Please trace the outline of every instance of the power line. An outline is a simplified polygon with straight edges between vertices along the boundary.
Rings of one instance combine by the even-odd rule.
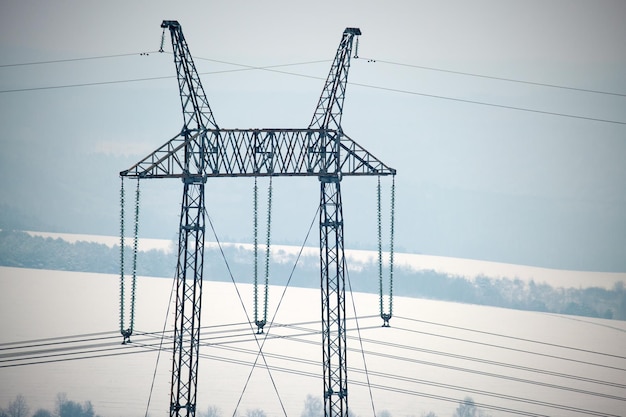
[[[175,76],[169,75],[169,76],[148,77],[116,80],[69,84],[65,84],[53,86],[29,87],[13,89],[0,90],[0,94],[7,93],[13,93],[33,91],[49,90],[95,86],[117,84],[152,81],[177,78]],[[266,70],[270,71],[274,68],[313,64],[322,62],[326,62],[329,60],[320,60],[316,61],[312,61],[284,64],[280,64],[263,67],[242,65],[229,63],[232,65],[237,65],[244,68],[204,72],[200,72],[199,75],[210,75],[248,71],[255,70]],[[4,65],[8,66],[29,65],[51,63],[58,62],[75,61],[133,55],[136,54],[124,54],[120,55],[116,55],[87,58],[81,58],[34,63],[14,64]],[[229,64],[228,62],[204,58],[198,58],[213,62]]]
[[[434,71],[454,74],[474,77],[518,83],[560,89],[591,93],[597,94],[617,96],[622,97],[626,97],[626,94],[610,92],[606,91],[568,86],[524,80],[487,75],[451,70],[433,67],[416,65],[389,61],[371,58],[359,57],[370,62],[382,63],[391,65],[408,67]]]
[[[70,88],[74,88],[94,86],[120,84],[138,82],[150,81],[174,78],[174,76],[162,76],[158,77],[151,77],[130,79],[120,80],[115,80],[95,82],[82,83],[72,84],[67,84],[52,86],[31,87],[14,89],[0,90],[0,94],[8,93],[12,93],[33,91],[50,90]]]
[[[498,108],[534,113],[554,116],[599,122],[623,125],[626,125],[626,122],[606,119],[575,115],[564,113],[554,112],[521,107],[498,104],[474,100],[463,99],[459,98],[444,96],[394,88],[358,83],[352,83],[350,84],[379,90],[405,94],[445,100]]]
[[[54,341],[63,341],[58,343],[66,343],[66,339],[73,339],[88,338],[94,336],[100,336],[116,334],[116,336],[108,336],[88,340],[100,340],[115,337],[119,337],[119,332],[113,331],[105,331],[103,332],[89,333],[76,335],[64,336],[29,340],[13,342],[0,343],[0,351],[12,349],[17,349],[50,345],[56,344],[55,343]]]
[[[573,118],[592,121],[617,124],[626,125],[626,122],[605,119],[574,115],[563,113],[546,111],[521,107],[504,105],[479,101],[475,100],[470,100],[418,92],[402,89],[398,89],[373,85],[371,84],[350,82],[349,84],[367,88],[398,93],[421,96],[432,98],[455,101],[464,103],[494,107],[498,107],[511,110],[530,112],[555,116]],[[206,58],[206,60],[232,65],[244,67],[248,69],[256,69],[283,74],[318,80],[324,80],[326,78],[273,69],[277,66],[267,67],[257,67],[231,62],[214,60]],[[546,86],[560,88],[601,93],[598,91],[580,89],[546,84]],[[620,96],[626,96],[622,94],[602,92],[605,94],[610,94]],[[523,81],[517,80],[517,82],[525,82]],[[321,61],[311,61],[314,62],[323,62]],[[532,82],[527,83],[532,84]]]
[[[468,356],[430,350],[417,347],[377,340],[361,338],[360,340],[372,345],[380,345],[387,353],[389,348],[413,351],[454,358],[472,362],[504,367],[562,378],[618,388],[626,388],[626,385],[563,373],[494,361]],[[571,391],[572,388],[560,385],[546,384],[532,380],[508,376],[501,373],[490,373],[474,369],[447,365],[435,362],[409,358],[405,355],[368,351],[363,351],[369,355],[377,356],[394,360],[420,364],[476,374],[484,376],[506,379],[524,383]],[[305,332],[296,334],[284,335],[273,335],[272,338],[319,346],[319,342],[308,339],[303,339],[303,336],[312,336],[320,334],[320,330],[312,330],[298,326],[286,325],[286,327]],[[235,344],[251,342],[250,335],[243,334],[244,339],[217,342],[212,339],[203,338],[201,342],[202,346],[219,348],[229,350],[241,350],[242,348],[232,347]],[[605,394],[589,391],[579,391],[575,392],[591,395],[606,396]],[[380,326],[371,326],[360,330],[380,329]],[[608,396],[608,398],[626,401],[623,397]],[[300,359],[289,357],[289,361],[296,362]],[[359,340],[359,337],[348,337],[353,340]],[[274,354],[267,353],[268,358]],[[256,350],[249,353],[257,354]],[[349,349],[355,352],[359,349]],[[353,332],[356,329],[348,329]],[[468,339],[470,343],[475,342]]]
[[[480,394],[491,397],[515,401],[523,403],[593,415],[603,416],[608,414],[602,412],[570,406],[499,393],[418,379],[413,377],[405,377],[383,372],[370,372],[375,376],[400,382],[431,386],[456,391],[460,391],[475,394]],[[406,394],[420,396],[424,394],[405,388],[398,388],[387,384],[383,385],[360,381],[352,379],[351,384],[356,385]],[[267,353],[268,358],[282,360],[292,363],[297,363],[319,367],[318,361],[286,355]],[[247,366],[252,366],[252,361],[219,355],[200,354],[200,358]],[[318,378],[317,373],[291,367],[287,368],[271,365],[271,370],[296,375]],[[221,345],[217,348],[229,351],[253,355],[258,354],[254,350]],[[350,367],[348,371],[364,374],[366,370],[359,368]],[[509,408],[505,411],[526,415],[525,411]],[[435,396],[439,399],[447,398],[454,402],[458,402],[458,398]],[[492,405],[480,403],[480,407],[495,409]]]
[[[619,388],[626,388],[626,384],[622,384],[585,377],[547,370],[542,368],[536,368],[518,365],[470,356],[451,353],[439,350],[435,350],[378,340],[361,338],[359,342],[365,342],[371,345],[376,345],[384,347],[390,347],[398,349],[429,354],[437,356],[442,356],[476,363],[480,363],[546,375],[603,385]],[[320,333],[318,332],[307,333],[287,336],[288,339],[295,339],[300,337]],[[527,351],[525,353],[536,355],[543,355],[542,353]],[[462,339],[467,343],[481,343],[472,340]],[[305,330],[305,328],[294,326],[290,326],[291,328]],[[505,350],[510,348],[503,346],[495,346]],[[403,331],[407,330],[395,327],[393,328]],[[434,334],[426,334],[432,336],[441,336]],[[601,363],[593,365],[602,367]],[[355,336],[349,339],[358,340]],[[566,358],[560,358],[566,361],[570,360]],[[438,364],[428,362],[434,366]],[[378,328],[376,327],[370,327],[368,329]]]
[[[464,99],[421,92],[362,83],[356,83],[352,82],[349,84],[361,87],[402,94],[412,95],[490,107],[541,114],[559,117],[622,125],[626,125],[626,121],[621,121],[556,112],[535,109],[524,107],[506,105],[475,100]],[[253,66],[205,58],[197,58],[219,63],[239,66],[244,68],[200,73],[198,75],[211,75],[225,73],[229,73],[252,70],[262,70],[282,74],[317,80],[326,80],[322,77],[285,71],[275,69],[281,67],[317,63],[325,61],[314,61],[266,66]],[[149,77],[84,83],[57,85],[59,86],[47,86],[0,90],[0,94],[25,92],[32,91],[49,90],[95,86],[151,81],[175,78],[172,76],[161,76],[159,77]]]
[[[496,80],[559,89],[622,97],[626,97],[626,94],[593,89],[561,85],[557,84],[525,80],[453,70],[435,67],[403,63],[375,58],[358,57],[369,62],[381,63],[389,65],[406,67],[467,76],[472,77]],[[39,61],[5,64],[0,64],[0,68],[51,64],[115,58],[131,56],[146,56],[163,52],[163,51],[154,50],[146,52],[137,52],[96,56]],[[268,70],[273,68],[321,63],[329,62],[331,60],[317,60],[286,64],[282,64],[267,66],[254,66],[209,58],[193,56],[197,60],[203,60],[218,63],[243,67],[250,70]],[[172,54],[172,52],[167,51],[166,54]]]
[[[406,382],[437,387],[457,391],[462,391],[504,399],[517,401],[531,404],[563,409],[594,414],[596,412],[589,410],[584,410],[579,408],[573,407],[515,396],[511,395],[501,394],[490,391],[481,390],[454,385],[434,382],[413,377],[400,376],[384,372],[369,372],[366,368],[362,369],[360,368],[350,367],[348,371],[363,374],[367,377],[364,386],[370,386],[371,384],[367,375],[370,373],[375,376],[402,382]],[[307,365],[315,366],[319,365],[316,361],[309,359],[293,357],[288,355],[269,353],[268,357],[289,362],[290,363],[296,362]],[[219,346],[219,348],[246,354],[255,354],[255,352],[249,349]],[[298,370],[298,374],[307,373],[306,371]],[[221,358],[221,356],[211,356],[217,358]],[[352,381],[354,384],[360,381]],[[390,385],[385,384],[386,388]],[[241,362],[247,362],[242,359]],[[317,376],[313,374],[310,376]]]
[[[390,347],[402,350],[421,352],[455,358],[473,362],[485,363],[487,362],[491,365],[501,366],[539,373],[545,373],[562,378],[588,382],[603,385],[620,388],[626,387],[625,385],[616,383],[554,372],[542,372],[539,369],[507,364],[500,362],[490,361],[478,358],[428,350],[417,347],[371,339],[364,339],[362,340],[372,345],[379,345],[386,349]],[[410,358],[405,355],[397,355],[389,353],[383,352],[366,351],[370,355],[395,360],[431,366],[458,371],[497,378],[511,380],[536,385],[549,386],[542,383],[526,379],[507,376],[501,373],[491,373],[473,369],[442,364],[440,363]],[[303,343],[316,344],[316,342],[299,338],[300,335],[289,336],[289,340]],[[572,390],[568,387],[556,385],[552,385],[551,388],[555,388],[567,390]],[[604,396],[604,394],[589,391],[584,394]],[[626,398],[614,397],[610,398],[626,401]],[[356,337],[350,337],[350,339],[356,340]],[[350,349],[354,352],[358,349]]]
[[[596,351],[587,349],[583,349],[575,347],[534,340],[531,339],[518,337],[491,332],[450,325],[405,317],[397,317],[404,320],[449,328],[477,333],[492,336],[527,342],[569,350],[616,358],[626,360],[626,356],[606,353]]]
[[[359,339],[373,345],[378,345],[439,355],[481,363],[487,363],[491,365],[502,366],[532,372],[546,374],[553,376],[622,388],[626,387],[625,385],[555,372],[509,364],[467,356],[435,351],[416,347],[369,339]],[[120,347],[116,344],[104,343],[52,349],[42,351],[16,352],[6,355],[2,355],[5,359],[0,362],[6,363],[29,360],[30,362],[21,364],[33,364],[32,361],[70,355],[82,355],[100,351],[114,350],[113,346]],[[202,345],[211,347],[224,346],[251,341],[249,332],[242,328],[239,332],[239,339],[228,341],[219,336],[214,334],[210,337],[203,336]],[[289,335],[272,335],[271,338],[290,340],[301,342],[318,344],[307,340],[303,340],[301,336],[311,336],[319,334],[320,330],[312,330],[296,325],[276,325],[277,328],[283,327],[307,332]],[[163,336],[168,332],[156,332],[154,333],[138,333],[138,337],[158,338],[159,334]],[[439,366],[437,363],[427,362],[428,365]],[[378,326],[372,326],[361,330],[378,328]],[[67,353],[63,351],[71,351],[81,349],[77,352]],[[397,356],[397,359],[406,360],[402,357]],[[232,332],[229,328],[223,331]],[[374,351],[369,354],[378,355]],[[138,344],[142,339],[133,343]],[[82,343],[85,339],[78,339]],[[468,342],[475,343],[474,341],[468,340]],[[162,345],[160,339],[158,345]],[[391,355],[393,359],[397,355]],[[36,363],[45,363],[47,362],[33,362]],[[398,329],[404,331],[406,329]]]
[[[562,357],[562,356],[553,355],[531,351],[523,349],[508,347],[490,343],[469,340],[457,337],[442,335],[411,329],[406,329],[398,328],[404,331],[419,334],[434,336],[451,340],[467,342],[489,347],[493,347],[523,353],[530,354],[555,359],[567,361],[580,364],[589,365],[622,371],[626,371],[626,369],[612,366],[595,363],[586,361]]]
[[[32,340],[20,345],[16,342],[10,343],[11,347],[0,350],[13,350],[0,356],[0,358],[14,358],[9,360],[17,361],[36,354],[69,351],[87,347],[91,348],[95,347],[110,346],[112,343],[92,343],[114,338],[118,339],[120,335],[87,339],[82,335],[77,335],[52,339],[62,341],[54,343],[46,342],[51,339],[41,339],[42,343]],[[560,373],[537,368],[528,367],[469,356],[450,353],[372,339],[359,339],[371,344],[410,350],[430,354],[483,363],[554,376],[622,388],[626,388],[626,385],[573,375]],[[250,341],[249,322],[242,322],[208,326],[203,326],[203,343],[213,346],[240,343]],[[603,364],[579,360],[496,344],[487,344],[480,341],[411,329],[395,327],[399,331],[418,333],[433,337],[440,337],[473,344],[486,345],[493,348],[504,349],[532,355],[536,355],[598,367],[604,367],[624,372],[626,369],[609,366]],[[284,335],[268,333],[267,337],[273,339],[293,339],[321,334],[319,330],[312,330],[303,326],[319,323],[316,321],[289,324],[271,323],[272,328],[284,328],[298,330],[299,334]],[[487,333],[478,330],[432,322],[428,322],[421,320],[412,320],[405,317],[397,317],[401,319],[408,320],[479,333]],[[136,337],[161,338],[172,330],[157,332],[137,332]],[[582,350],[584,352],[604,356],[620,358],[622,357],[589,350]],[[555,346],[551,344],[529,339],[524,340],[541,345]],[[518,340],[519,338],[494,333],[490,335]],[[14,351],[20,349],[44,348],[49,348],[25,352]],[[581,349],[567,346],[558,346],[564,349],[581,351]],[[378,326],[370,326],[361,330],[378,328]],[[66,346],[71,343],[80,344],[80,346]],[[361,319],[373,318],[378,316],[365,316]],[[94,334],[110,334],[115,332],[103,332]],[[75,340],[67,340],[72,336]],[[85,345],[86,341],[92,344]]]
[[[407,358],[406,355],[393,355],[385,353],[367,351],[367,355],[387,357],[394,360],[423,363],[455,370],[469,371],[486,376],[493,376],[555,389],[563,389],[581,394],[599,396],[609,399],[626,401],[624,398],[574,388],[511,377],[503,375],[471,370]],[[67,354],[58,354],[35,358],[29,358],[31,364],[49,363],[83,359],[98,358],[142,352],[140,351],[126,352],[124,346],[118,345],[113,347],[84,350],[76,353],[83,356],[70,358]],[[463,387],[395,375],[382,372],[374,372],[373,375],[394,380],[424,385],[435,386],[456,391],[462,390],[467,392],[501,398],[507,395]],[[583,409],[518,397],[508,396],[507,399],[549,407],[564,409],[595,415],[595,411]],[[231,346],[232,342],[210,343],[204,339],[201,346],[223,349],[231,351],[257,355],[258,351]],[[267,357],[286,360],[292,363],[300,363],[318,366],[319,364],[314,360],[285,355],[266,353]],[[141,339],[125,347],[130,348],[147,348],[153,350],[159,350],[163,349],[161,342],[144,345]],[[249,366],[251,362],[229,358],[222,355],[211,357],[222,362],[237,362]],[[277,336],[297,342],[318,345],[320,343],[301,339],[299,335]],[[302,375],[308,372],[292,368],[287,369],[266,365],[273,370]],[[413,395],[421,395],[406,388],[395,388],[385,384],[386,390]],[[157,337],[160,332],[140,334],[149,338]],[[368,343],[382,344],[381,341],[362,339]],[[276,327],[299,328],[299,326],[285,325],[276,325]],[[312,332],[305,328],[307,335],[317,334],[319,331]],[[231,331],[230,327],[222,325],[223,330],[227,332]],[[374,388],[383,390],[382,386],[370,384]],[[358,385],[367,386],[367,383],[352,382]],[[5,365],[0,367],[18,366],[23,364]],[[415,348],[402,345],[396,345],[408,349]],[[350,368],[352,371],[363,372],[363,370]],[[447,397],[457,403],[458,399]],[[251,342],[250,333],[246,342]],[[318,377],[317,373],[308,375]],[[201,357],[210,357],[202,353]]]
[[[42,61],[35,61],[19,63],[5,64],[0,64],[0,68],[26,66],[39,65],[60,63],[81,61],[114,58],[132,56],[146,56],[151,53],[155,53],[159,51],[151,51],[147,52],[138,52],[106,55],[86,57],[73,58],[52,60]]]

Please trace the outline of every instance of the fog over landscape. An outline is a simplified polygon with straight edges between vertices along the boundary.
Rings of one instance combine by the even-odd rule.
[[[375,177],[340,175],[345,252],[349,417],[404,417],[623,416],[626,408],[626,162],[626,1],[473,1],[389,0],[295,2],[286,0],[172,3],[168,2],[2,0],[0,12],[0,417],[143,417],[165,415],[170,406],[178,234],[183,187],[180,179],[121,181],[120,174],[182,131],[181,101],[171,44],[159,25],[168,18],[180,21],[216,123],[223,129],[300,128],[308,127],[345,27],[361,28],[350,66],[341,121],[342,132],[398,174],[381,178],[381,195]],[[320,180],[315,177],[273,177],[271,207],[268,178],[207,178],[204,271],[196,417],[323,417],[322,328],[320,297]],[[269,314],[264,334],[254,329],[254,267],[267,268]],[[123,343],[124,324],[136,295],[136,324],[129,343]],[[134,209],[137,213],[137,254],[133,259]],[[383,326],[383,310],[394,306],[389,328]],[[120,291],[136,277],[136,289]],[[259,206],[252,205],[258,179]],[[266,236],[271,245],[264,266]]]
[[[147,7],[125,2],[88,3],[65,1],[42,4],[19,1],[5,1],[0,26],[0,121],[2,125],[0,164],[0,206],[4,228],[116,236],[119,228],[119,174],[179,132],[183,121],[171,53],[158,53],[163,18],[180,20],[217,122],[227,128],[302,127],[308,126],[342,32],[348,26],[360,27],[359,59],[352,59],[342,125],[347,135],[397,171],[397,249],[404,252],[572,270],[626,272],[626,143],[624,135],[626,53],[620,41],[626,37],[622,2],[602,1],[598,4],[562,2],[453,2],[449,5],[426,1],[316,3],[314,8],[280,0],[261,5],[244,0],[220,4],[190,3],[185,7],[158,1]],[[319,203],[318,180],[275,180],[274,243],[299,245]],[[251,181],[221,179],[207,183],[207,206],[223,241],[251,242]],[[375,179],[347,178],[342,182],[346,227],[346,247],[375,249],[376,202]],[[141,230],[144,237],[175,239],[182,186],[177,180],[142,183]],[[281,64],[280,72],[248,69]]]

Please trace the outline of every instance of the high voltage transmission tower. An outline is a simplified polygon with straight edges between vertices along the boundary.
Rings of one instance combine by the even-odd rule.
[[[316,176],[320,184],[320,215],[319,219],[322,313],[323,370],[325,415],[329,417],[346,417],[348,413],[348,397],[346,357],[345,270],[343,222],[341,192],[342,176],[372,176],[395,175],[395,171],[361,147],[343,132],[341,122],[353,41],[362,32],[357,28],[345,29],[313,117],[308,127],[300,129],[221,129],[216,123],[179,23],[175,21],[163,21],[161,27],[170,31],[184,121],[181,132],[130,168],[119,173],[121,177],[138,179],[179,178],[183,184],[176,276],[176,303],[170,410],[170,416],[196,416],[196,403],[201,303],[204,257],[205,221],[205,183],[209,178],[232,177]]]

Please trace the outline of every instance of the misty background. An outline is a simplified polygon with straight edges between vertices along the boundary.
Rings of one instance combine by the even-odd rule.
[[[119,174],[179,132],[183,121],[168,37],[163,54],[159,53],[162,19],[179,19],[219,126],[227,128],[300,127],[308,126],[344,27],[360,26],[359,59],[352,59],[342,125],[346,134],[397,171],[396,248],[400,251],[567,269],[615,272],[626,272],[626,148],[625,133],[626,95],[625,4],[618,2],[571,3],[566,1],[510,3],[488,1],[439,3],[406,1],[297,4],[288,1],[211,3],[191,2],[183,7],[159,1],[146,5],[125,3],[4,1],[0,18],[0,227],[60,232],[119,235]],[[275,179],[273,238],[276,243],[301,244],[320,201],[317,179]],[[252,241],[252,181],[223,179],[207,182],[207,207],[222,241]],[[345,178],[343,184],[346,248],[376,248],[376,201],[375,178]],[[178,180],[141,182],[140,236],[175,239],[182,188]],[[276,72],[246,68],[282,65]]]

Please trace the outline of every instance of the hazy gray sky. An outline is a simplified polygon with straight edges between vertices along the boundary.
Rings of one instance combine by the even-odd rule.
[[[182,120],[171,54],[158,54],[162,19],[179,19],[200,73],[204,87],[220,127],[307,127],[344,28],[360,26],[359,59],[353,60],[343,119],[344,132],[397,171],[397,248],[412,252],[573,269],[626,271],[626,48],[626,3],[619,1],[457,1],[322,1],[312,2],[274,1],[188,2],[183,6],[169,2],[2,1],[0,17],[0,205],[6,212],[18,211],[57,231],[117,234],[119,173],[179,132]],[[298,244],[303,240],[319,200],[317,180],[277,180],[275,239]],[[209,207],[223,239],[247,239],[252,233],[250,182],[226,180],[209,186]],[[347,246],[376,246],[374,179],[347,179],[343,182]],[[141,229],[146,236],[175,237],[181,187],[177,181],[159,181],[144,186]],[[230,71],[242,68],[206,59],[256,66],[326,61],[280,68],[306,77],[263,71]],[[612,93],[603,94],[428,70],[417,66]],[[10,64],[113,55],[133,54],[121,57],[23,66],[5,66]],[[154,80],[13,92],[9,90],[144,79],[153,77],[171,77]]]

